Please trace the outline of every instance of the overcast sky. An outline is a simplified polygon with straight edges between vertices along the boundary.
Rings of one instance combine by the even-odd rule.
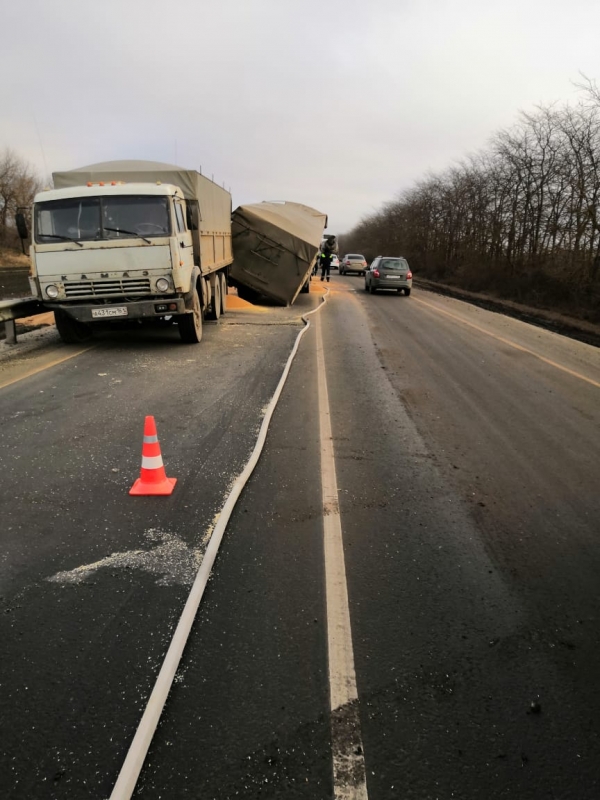
[[[495,130],[515,123],[519,109],[530,110],[538,103],[577,101],[579,72],[600,80],[600,0],[280,0],[0,0],[2,43],[0,50],[0,149],[8,145],[44,174],[118,158],[152,159],[199,169],[232,189],[234,205],[266,199],[302,201],[330,214],[329,231],[340,233],[425,174],[445,168],[463,156],[484,147]]]

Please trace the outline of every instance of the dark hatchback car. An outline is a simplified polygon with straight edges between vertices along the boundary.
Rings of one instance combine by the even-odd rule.
[[[412,273],[406,259],[401,257],[388,257],[378,256],[372,263],[365,275],[365,291],[373,293],[379,289],[395,289],[399,295],[402,291],[406,296],[410,295],[412,287]]]

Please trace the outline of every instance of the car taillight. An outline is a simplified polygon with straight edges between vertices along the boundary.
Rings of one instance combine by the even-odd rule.
[[[412,279],[413,276],[411,271],[409,270],[407,273],[406,278],[408,279]]]
[[[380,277],[380,274],[378,270],[376,269],[374,269],[373,272],[374,277]]]
[[[364,259],[362,263],[363,266],[367,266],[367,263]]]

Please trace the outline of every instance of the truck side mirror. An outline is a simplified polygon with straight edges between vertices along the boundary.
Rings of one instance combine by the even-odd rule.
[[[21,240],[27,239],[29,234],[27,225],[24,214],[19,211],[15,216],[15,220],[18,233]]]

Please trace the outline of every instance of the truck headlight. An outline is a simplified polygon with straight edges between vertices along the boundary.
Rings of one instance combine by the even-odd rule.
[[[50,299],[54,299],[58,297],[59,293],[59,288],[55,285],[52,284],[45,287],[45,291],[47,295]]]
[[[159,292],[163,293],[168,291],[170,287],[169,281],[165,278],[159,278],[156,282],[156,287]]]

